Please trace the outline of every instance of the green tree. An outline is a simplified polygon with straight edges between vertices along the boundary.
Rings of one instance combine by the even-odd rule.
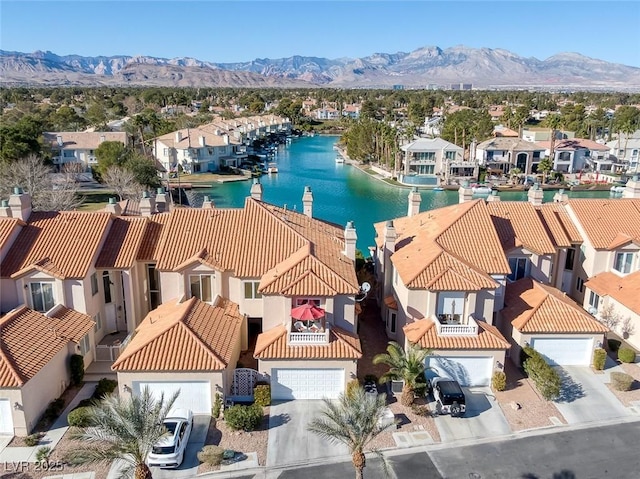
[[[14,161],[28,156],[32,154],[38,156],[41,152],[41,145],[39,140],[43,129],[42,122],[33,116],[28,115],[23,117],[13,124],[5,124],[4,120],[0,124],[0,159],[6,161]]]
[[[87,408],[88,420],[91,426],[72,433],[72,438],[81,442],[65,456],[65,461],[76,465],[91,464],[121,460],[125,465],[121,472],[122,476],[131,477],[132,473],[135,479],[152,479],[152,473],[146,463],[146,459],[154,444],[168,432],[162,423],[179,395],[179,391],[166,399],[163,394],[156,401],[148,388],[144,388],[141,395],[128,398],[117,396],[108,396],[96,405]]]
[[[94,171],[99,179],[111,166],[123,166],[127,160],[129,155],[129,152],[123,143],[116,141],[103,141],[94,152],[97,160],[97,164],[94,169]]]
[[[386,405],[386,398],[384,394],[377,395],[375,398],[367,397],[362,386],[351,390],[350,394],[341,393],[337,402],[330,400],[324,399],[324,404],[319,417],[313,419],[308,426],[308,430],[329,441],[346,445],[351,455],[356,474],[356,479],[363,479],[366,465],[365,449],[378,436],[385,431],[397,425],[395,421],[385,421],[384,416]],[[386,475],[389,476],[388,465],[385,458],[377,451],[373,451],[381,458]]]
[[[153,189],[160,186],[160,180],[158,176],[154,161],[148,157],[135,153],[133,153],[129,158],[124,165],[124,167],[133,173],[136,182],[142,185]]]
[[[50,118],[54,130],[59,131],[78,131],[82,129],[86,126],[86,121],[76,112],[74,108],[65,105],[60,107]]]
[[[541,171],[543,174],[543,183],[546,183],[547,176],[549,172],[553,169],[553,165],[552,161],[549,157],[545,157],[539,162],[538,167],[538,171]]]
[[[552,165],[555,160],[555,143],[558,129],[562,126],[562,117],[557,114],[550,114],[545,118],[544,122],[550,131],[550,148],[549,156]],[[538,168],[540,169],[540,165]]]
[[[403,380],[404,382],[401,399],[401,403],[406,406],[411,406],[414,401],[414,391],[416,386],[417,378],[424,373],[426,369],[425,362],[426,357],[432,352],[428,349],[423,348],[416,344],[410,344],[406,351],[397,342],[390,341],[387,348],[387,353],[378,354],[373,359],[373,364],[386,364],[390,369],[380,379],[381,384],[390,380]]]
[[[527,106],[522,105],[517,107],[513,115],[513,122],[515,126],[517,126],[519,135],[521,138],[522,134],[522,128],[525,123],[529,118],[530,111]]]
[[[636,107],[624,105],[617,109],[614,114],[613,123],[613,127],[618,133],[618,139],[620,139],[623,133],[625,136],[624,151],[625,159],[626,159],[628,139],[630,135],[640,128],[640,111]]]

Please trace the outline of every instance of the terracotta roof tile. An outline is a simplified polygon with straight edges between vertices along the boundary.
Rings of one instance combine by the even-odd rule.
[[[87,315],[61,305],[59,305],[47,314],[51,319],[51,323],[56,330],[57,334],[77,343],[79,343],[86,334],[94,327],[95,323],[93,319]]]
[[[61,317],[50,318],[41,313],[23,307],[12,311],[0,319],[0,387],[13,388],[21,387],[34,376],[54,357],[62,350],[67,348],[67,344],[71,339],[65,336],[71,329],[78,328],[71,336],[75,337],[82,331],[88,331],[94,324],[90,317],[65,309],[60,313]],[[66,325],[64,320],[70,320],[72,324]]]
[[[12,278],[17,278],[34,270],[42,272],[59,279],[64,279],[65,277],[64,272],[59,269],[51,260],[49,257],[47,257],[28,265],[20,270],[16,272],[11,275]]]
[[[527,202],[500,202],[487,203],[487,207],[491,216],[503,248],[505,252],[521,245],[530,251],[539,254],[552,254],[556,251],[548,232],[537,213],[533,205]]]
[[[555,288],[537,282],[529,278],[525,278],[507,285],[505,297],[505,307],[501,313],[503,319],[511,323],[517,330],[527,333],[599,333],[609,331],[606,327],[597,321],[582,308],[570,298]]]
[[[34,265],[46,259],[48,264],[53,265],[60,275],[65,278],[84,278],[96,256],[99,245],[111,218],[110,213],[96,212],[34,212],[29,219],[27,226],[21,230],[1,265],[2,277],[8,277],[19,271]]]
[[[180,304],[175,300],[164,303],[149,313],[137,329],[133,338],[113,365],[115,371],[196,371],[221,370],[227,367],[232,358],[235,346],[239,342],[242,324],[244,320],[236,304],[222,299],[214,306],[202,302],[193,297]]]
[[[96,268],[113,269],[129,269],[134,265],[137,253],[140,246],[146,229],[147,218],[135,217],[120,218],[118,217],[113,219],[108,233],[95,265]]]
[[[570,199],[567,208],[574,213],[579,223],[582,227],[589,241],[595,249],[608,250],[622,232],[640,243],[640,199]]]
[[[478,335],[472,336],[438,335],[436,325],[434,321],[430,319],[424,319],[415,321],[406,325],[403,329],[407,340],[412,343],[416,343],[422,347],[435,350],[503,350],[511,347],[510,343],[504,338],[497,328],[483,321],[477,320],[478,328]]]
[[[546,203],[541,205],[536,208],[542,222],[545,226],[549,236],[556,247],[561,248],[566,248],[578,243],[582,243],[582,237],[566,211],[564,204],[555,202],[553,203]]]
[[[626,307],[640,315],[640,271],[634,273],[623,276],[610,272],[601,273],[588,280],[585,284],[589,289],[601,296],[609,296]]]
[[[255,358],[264,360],[273,359],[303,359],[307,360],[322,359],[358,359],[362,357],[362,351],[360,341],[358,337],[340,328],[334,326],[330,328],[329,344],[297,345],[289,345],[287,339],[287,329],[283,326],[279,326],[259,335],[257,341],[254,354]]]
[[[97,150],[104,136],[104,141],[115,141],[127,144],[127,132],[43,132],[44,141],[54,150],[62,148],[58,144],[57,137],[61,135],[63,143],[62,149],[70,150],[83,149]]]
[[[17,218],[0,217],[0,249],[5,248],[3,247],[8,246],[8,242],[15,230],[20,226],[24,226],[25,224],[23,221]]]
[[[155,262],[159,260],[159,256],[158,252],[164,228],[168,221],[170,216],[169,212],[152,215],[147,223],[137,256],[137,261],[153,261]]]
[[[422,272],[407,285],[409,287],[431,290],[432,291],[477,291],[483,289],[494,289],[499,285],[488,275],[484,273],[476,271],[467,264],[460,260],[445,252],[441,252]]]

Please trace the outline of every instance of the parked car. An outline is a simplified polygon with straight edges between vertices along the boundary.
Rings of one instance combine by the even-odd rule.
[[[150,467],[173,468],[179,467],[182,463],[187,445],[193,426],[193,415],[191,410],[185,409],[176,409],[169,412],[163,423],[168,433],[160,439],[152,448],[152,452],[148,455],[147,462]]]
[[[451,414],[451,416],[463,416],[466,411],[466,406],[464,393],[461,388],[458,382],[452,379],[443,377],[437,377],[432,379],[432,391],[436,404],[435,409],[437,414]]]

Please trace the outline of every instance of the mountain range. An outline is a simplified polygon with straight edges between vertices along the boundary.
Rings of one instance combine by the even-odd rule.
[[[445,49],[430,45],[410,52],[376,53],[366,57],[333,59],[299,56],[277,59],[262,58],[247,62],[229,63],[216,63],[185,57],[169,59],[146,56],[104,56],[88,57],[76,55],[60,56],[48,51],[27,53],[0,50],[0,79],[5,86],[18,85],[60,86],[83,85],[88,86],[111,85],[219,87],[276,87],[387,88],[393,85],[402,85],[406,88],[424,88],[430,85],[448,85],[454,83],[472,83],[475,87],[490,88],[529,87],[552,88],[640,89],[640,68],[607,62],[574,53],[559,53],[544,60],[523,57],[503,49],[473,48],[458,46]]]

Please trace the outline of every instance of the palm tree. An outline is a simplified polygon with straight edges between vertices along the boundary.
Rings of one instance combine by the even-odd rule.
[[[315,418],[308,424],[308,430],[334,443],[341,443],[347,446],[352,457],[352,461],[356,472],[356,479],[362,479],[366,462],[364,450],[379,434],[397,425],[396,421],[385,421],[383,417],[386,406],[386,397],[383,393],[374,398],[368,397],[361,386],[348,392],[340,394],[337,402],[332,400],[324,399],[324,406],[320,417]],[[382,461],[385,475],[389,476],[388,464],[382,454],[375,450],[374,451]]]
[[[561,115],[557,114],[551,114],[545,120],[547,125],[550,129],[550,151],[549,156],[552,166],[555,162],[555,144],[557,131],[561,126],[563,122]]]
[[[391,341],[387,348],[387,353],[378,354],[373,359],[373,364],[378,364],[382,363],[387,365],[391,368],[380,379],[380,384],[392,380],[403,380],[404,382],[401,398],[401,403],[405,406],[411,406],[414,401],[414,391],[416,386],[417,378],[425,372],[425,359],[432,352],[428,349],[423,348],[416,344],[410,344],[406,352],[397,342]]]
[[[121,472],[121,476],[130,477],[133,471],[135,479],[152,479],[152,473],[145,461],[154,444],[168,432],[162,423],[178,396],[179,390],[165,401],[164,394],[156,401],[148,388],[144,388],[141,395],[128,398],[113,396],[107,397],[95,405],[88,408],[90,427],[83,428],[72,433],[72,438],[80,441],[81,445],[66,455],[65,461],[75,465],[122,460],[125,465]]]

